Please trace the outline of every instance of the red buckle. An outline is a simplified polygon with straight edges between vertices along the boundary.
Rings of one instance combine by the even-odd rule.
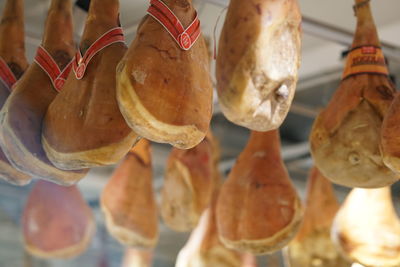
[[[57,64],[51,55],[41,46],[39,46],[34,60],[38,65],[47,75],[50,79],[52,83],[54,88],[59,92],[62,88],[63,87],[70,72],[72,68],[72,61],[61,71]]]
[[[159,0],[151,0],[151,5],[146,12],[151,16],[163,26],[174,39],[180,47],[184,50],[189,50],[196,42],[200,35],[200,21],[198,18],[197,11],[195,18],[191,24],[185,29],[180,21],[172,11],[168,7],[166,4]]]
[[[124,43],[125,41],[122,28],[118,27],[110,30],[104,34],[99,38],[91,45],[83,56],[80,51],[77,52],[73,61],[73,68],[75,75],[76,79],[80,80],[84,77],[87,67],[91,59],[99,52],[103,49],[111,45],[112,44],[120,42]]]
[[[5,61],[0,57],[0,81],[7,87],[10,92],[13,86],[17,81],[17,80],[14,74],[9,67]]]

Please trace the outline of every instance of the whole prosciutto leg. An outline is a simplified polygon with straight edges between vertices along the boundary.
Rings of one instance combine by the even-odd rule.
[[[81,42],[73,63],[73,68],[62,90],[56,97],[49,107],[44,120],[42,138],[43,146],[49,159],[56,167],[67,170],[73,170],[116,163],[126,155],[136,141],[137,135],[129,128],[120,112],[116,98],[116,66],[127,50],[119,20],[119,0],[91,0],[90,8]]]
[[[69,185],[75,183],[85,176],[88,170],[68,171],[60,170],[49,161],[42,147],[41,139],[42,131],[42,123],[48,107],[63,87],[67,72],[71,69],[70,64],[75,52],[75,47],[73,39],[72,12],[72,0],[52,0],[45,26],[45,31],[41,45],[38,50],[35,60],[15,87],[0,113],[1,123],[0,131],[2,148],[13,165],[21,171],[36,177],[65,185]],[[65,78],[60,72],[64,71]]]
[[[14,84],[22,75],[28,66],[28,63],[25,56],[24,31],[24,17],[23,0],[7,0],[4,7],[0,27],[0,108],[3,106],[11,91]],[[31,179],[28,175],[18,171],[11,165],[2,150],[0,150],[0,179],[16,185],[23,185],[29,183]]]

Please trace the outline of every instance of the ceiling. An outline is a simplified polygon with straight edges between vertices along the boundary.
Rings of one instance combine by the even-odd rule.
[[[312,163],[308,150],[308,134],[314,118],[318,112],[327,102],[338,85],[343,65],[341,54],[349,46],[334,38],[334,34],[327,39],[320,38],[326,34],[326,25],[330,25],[339,30],[353,32],[355,27],[355,19],[352,8],[353,1],[347,0],[324,1],[320,0],[299,0],[304,18],[317,22],[318,31],[311,31],[304,26],[302,54],[302,64],[297,92],[291,111],[281,129],[283,140],[283,154],[290,173],[301,195],[304,196],[306,176]],[[93,169],[87,177],[80,184],[81,190],[95,211],[99,229],[89,251],[74,261],[41,261],[32,259],[23,253],[18,230],[19,215],[30,187],[18,188],[0,183],[0,262],[0,266],[20,266],[29,259],[31,266],[101,266],[100,262],[106,257],[107,266],[120,266],[123,248],[104,232],[103,219],[98,207],[98,197],[105,183],[112,173],[114,166]],[[215,135],[219,138],[222,148],[222,158],[221,171],[227,173],[245,144],[248,136],[248,131],[229,123],[220,112],[216,103],[212,127]],[[371,0],[372,6],[381,40],[398,52],[400,45],[400,0]],[[40,41],[49,0],[25,0],[27,54],[31,60]],[[199,13],[204,34],[212,39],[215,27],[217,37],[222,26],[225,13],[224,8],[229,0],[194,0]],[[172,267],[177,252],[187,239],[187,234],[175,234],[160,223],[161,231],[161,240],[156,252],[155,266]],[[149,0],[121,0],[121,20],[129,43],[134,38],[137,25],[146,12]],[[170,150],[168,145],[153,144],[154,183],[157,192],[161,187],[165,162]],[[74,10],[75,33],[77,42],[84,26],[85,12],[76,6]],[[390,72],[400,81],[400,61],[394,58],[390,59]],[[348,190],[341,187],[336,187],[339,199],[343,199]],[[397,205],[398,203],[399,190],[395,187]],[[0,0],[0,10],[4,4],[5,0]],[[265,262],[266,258],[260,258],[260,262]],[[217,25],[217,18],[221,15],[220,21]]]

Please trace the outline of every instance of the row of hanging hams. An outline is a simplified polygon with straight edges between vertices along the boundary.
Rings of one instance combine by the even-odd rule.
[[[308,183],[307,197],[303,219],[291,214],[295,211],[302,214],[294,191],[295,206],[290,206],[290,200],[284,198],[288,191],[293,190],[280,158],[277,142],[277,132],[270,132],[261,139],[253,135],[229,177],[228,182],[224,183],[218,171],[218,155],[213,154],[213,171],[205,176],[194,176],[192,180],[213,179],[213,194],[196,225],[186,231],[193,231],[187,243],[177,256],[176,266],[244,266],[244,259],[252,258],[254,254],[272,253],[284,248],[285,256],[288,266],[350,266],[351,262],[361,263],[365,266],[398,266],[400,262],[400,222],[393,207],[389,187],[377,189],[354,189],[340,208],[331,184],[315,167],[311,172]],[[101,203],[108,230],[121,244],[134,249],[132,253],[136,255],[132,261],[144,261],[143,266],[151,266],[149,256],[156,245],[158,236],[157,206],[155,202],[151,184],[151,173],[149,147],[148,141],[142,140],[125,158],[117,168],[102,194]],[[65,187],[40,180],[35,186],[30,195],[23,214],[24,239],[28,251],[36,256],[53,258],[77,256],[84,251],[87,246],[93,230],[92,216],[75,186]],[[259,173],[259,165],[264,169],[272,169],[278,165],[281,170],[266,179],[261,179],[262,175],[244,176],[243,173]],[[239,177],[245,177],[250,181],[243,186],[248,194],[244,194],[236,187],[236,195],[225,193],[235,187],[230,184],[235,180],[240,181]],[[191,192],[196,191],[200,193],[192,196],[192,203],[201,196],[203,187],[193,180],[193,186],[182,189]],[[253,157],[250,161],[258,164],[243,165],[243,155],[247,155],[248,151],[253,151]],[[71,232],[71,240],[64,238],[66,228]],[[268,139],[261,148],[254,144]],[[231,216],[227,216],[223,209],[230,211]],[[201,164],[203,156],[195,159]],[[279,228],[288,220],[287,226]],[[187,169],[196,169],[195,164]],[[272,153],[272,158],[264,156]],[[64,216],[58,216],[61,210]],[[253,205],[258,201],[260,205]]]
[[[218,171],[218,152],[216,139],[212,138],[212,171],[204,175],[190,176],[191,186],[179,188],[177,196],[190,195],[189,203],[196,203],[196,198],[209,195],[206,189],[194,180],[213,179],[213,193],[207,207],[202,212],[199,220],[188,231],[193,230],[187,243],[177,256],[176,266],[242,266],[245,255],[272,253],[284,248],[285,256],[288,266],[350,266],[352,262],[361,263],[365,266],[398,266],[400,262],[400,222],[393,207],[389,188],[373,189],[355,189],[350,193],[342,207],[337,202],[331,182],[322,176],[317,168],[313,168],[310,175],[303,219],[299,201],[280,158],[278,133],[274,131],[266,133],[253,132],[249,143],[239,158],[225,184]],[[142,173],[136,161],[130,161],[131,168],[124,175],[130,177],[131,184],[138,184],[136,189],[131,191],[142,196],[148,202],[130,201],[135,195],[127,194],[107,193],[107,187],[102,196],[122,196],[113,198],[114,206],[110,209],[116,211],[126,210],[129,202],[131,212],[118,217],[127,224],[119,224],[143,237],[143,225],[152,225],[153,219],[148,213],[157,209],[145,195],[154,197],[154,193],[148,190],[149,186],[138,182]],[[177,169],[184,174],[193,173],[206,157],[200,156],[196,157],[192,156],[191,161],[199,164],[186,165],[187,169]],[[113,177],[123,174],[122,170],[127,170],[128,163],[124,161],[117,169]],[[279,169],[272,175],[259,175],[261,169],[275,169]],[[122,191],[130,187],[125,183],[114,183],[114,187]],[[150,246],[137,242],[134,247],[144,249],[154,248],[155,243]],[[184,231],[173,224],[166,224],[175,231]],[[115,235],[109,230],[124,245],[124,237]],[[180,158],[171,157],[169,161],[180,161]],[[200,149],[191,152],[204,155]],[[146,221],[140,220],[142,214],[146,214]],[[235,194],[227,194],[233,187]],[[152,234],[157,235],[157,229],[153,228]],[[133,213],[138,220],[131,220]],[[235,188],[235,182],[242,185]],[[140,208],[146,211],[135,212]],[[278,227],[286,223],[287,227]],[[251,158],[247,162],[243,158]]]
[[[205,44],[200,33],[188,49],[184,50],[153,16],[148,16],[139,27],[137,37],[127,51],[119,21],[119,1],[103,2],[92,1],[79,49],[74,56],[70,1],[54,1],[50,7],[42,44],[39,48],[35,60],[12,90],[1,111],[0,143],[4,153],[2,161],[11,175],[3,174],[4,178],[17,184],[26,184],[29,180],[28,175],[66,185],[74,184],[84,177],[90,167],[114,164],[122,158],[137,141],[139,136],[153,141],[170,143],[181,149],[193,148],[205,138],[211,115],[210,106],[203,91],[210,88],[201,84],[209,79],[209,71],[190,69],[208,66]],[[358,27],[341,84],[328,106],[317,118],[310,137],[311,150],[317,166],[327,178],[338,184],[353,187],[376,188],[390,185],[398,180],[396,166],[396,117],[395,90],[390,80],[368,3],[360,0],[357,5]],[[230,118],[238,124],[242,121],[251,122],[246,116],[251,112],[254,125],[267,121],[260,126],[246,126],[254,130],[271,130],[279,127],[287,112],[297,78],[298,59],[288,62],[284,60],[299,54],[300,39],[297,35],[300,29],[295,22],[300,21],[297,3],[293,1],[271,4],[265,3],[246,8],[232,0],[222,34],[217,64],[218,89],[222,108],[228,114],[244,115],[241,119]],[[6,17],[9,12],[19,12],[20,16],[2,25],[4,34],[19,27],[18,34],[12,34],[22,46],[4,47],[8,56],[18,52],[18,57],[1,68],[17,79],[10,66],[17,68],[20,76],[27,62],[17,63],[23,55],[23,26],[21,14],[22,2],[16,1],[4,10]],[[234,27],[237,20],[244,20],[240,27],[250,27],[266,13],[277,15],[269,18],[271,28],[252,34],[249,42],[232,42],[243,29]],[[177,4],[173,2],[170,9],[181,17],[197,19],[195,11],[189,2]],[[159,14],[158,10],[168,10],[165,3],[153,0],[148,14]],[[267,53],[281,56],[282,64],[272,63],[262,58],[279,60]],[[373,63],[360,61],[365,53],[376,59]],[[146,36],[152,27],[158,30],[157,38]],[[250,112],[249,103],[258,103],[258,108]],[[286,73],[267,64],[279,66],[292,72]],[[141,116],[132,115],[136,109],[141,109]],[[158,98],[148,91],[152,88],[157,91]],[[262,49],[264,42],[270,43],[269,49]],[[208,105],[193,105],[197,100]],[[198,59],[200,51],[206,63]],[[235,14],[237,6],[244,12]],[[231,43],[240,44],[235,48],[230,48]],[[159,61],[179,68],[164,66]],[[277,39],[285,41],[286,49]],[[171,45],[175,49],[157,46]],[[240,48],[241,43],[252,46]],[[237,30],[230,35],[229,28]],[[267,119],[261,114],[273,116]],[[230,105],[241,108],[234,110]],[[252,51],[247,54],[241,51]]]
[[[207,46],[201,33],[200,22],[191,1],[169,1],[151,0],[147,15],[138,28],[136,38],[128,49],[125,43],[122,29],[119,20],[119,1],[91,1],[83,34],[77,51],[73,42],[72,1],[59,1],[53,0],[49,9],[42,43],[38,50],[34,61],[28,68],[26,60],[21,64],[27,71],[15,84],[0,113],[0,143],[6,158],[15,169],[30,176],[54,182],[63,185],[72,185],[82,179],[91,167],[115,164],[124,157],[140,137],[156,142],[168,143],[180,149],[190,149],[199,144],[207,134],[212,114],[212,87]],[[241,125],[246,121],[244,126],[261,131],[272,130],[279,127],[287,113],[294,94],[300,58],[300,27],[301,17],[296,0],[272,2],[255,1],[241,6],[240,1],[232,1],[221,38],[217,69],[219,96],[227,117]],[[12,2],[20,13],[18,34],[12,35],[21,46],[15,53],[24,58],[23,35],[22,0]],[[246,20],[239,30],[235,30],[238,18]],[[270,27],[260,27],[265,19],[269,19]],[[15,183],[25,184],[30,179],[25,177]],[[9,61],[3,67],[9,70],[10,65],[19,63]],[[234,10],[245,10],[243,19]],[[239,37],[246,37],[247,41],[237,42]],[[237,114],[241,119],[231,118],[231,113]],[[256,103],[257,108],[251,109],[251,103]],[[5,16],[9,13],[10,9],[5,9]],[[243,47],[231,47],[242,43]],[[272,67],[280,65],[281,69]]]
[[[159,211],[166,225],[177,231],[193,231],[188,242],[178,255],[176,266],[255,266],[254,255],[277,252],[286,246],[286,254],[292,266],[348,266],[352,261],[368,266],[400,266],[400,224],[393,208],[388,186],[397,181],[395,144],[396,100],[394,87],[388,77],[368,1],[356,0],[357,32],[341,85],[325,111],[317,118],[310,138],[312,151],[317,169],[312,172],[305,212],[299,197],[281,158],[278,129],[288,112],[296,85],[300,59],[301,17],[297,0],[262,1],[258,0],[241,1],[231,0],[219,45],[217,61],[217,89],[222,110],[229,120],[252,130],[248,143],[238,158],[226,181],[222,182],[218,170],[219,148],[209,129],[212,112],[212,87],[210,77],[209,58],[196,12],[190,0],[174,1],[151,0],[148,13],[139,26],[136,38],[129,48],[125,45],[119,18],[119,0],[92,0],[78,52],[73,42],[72,4],[71,0],[51,0],[42,43],[33,62],[29,67],[24,55],[23,0],[7,0],[0,29],[0,48],[2,81],[0,85],[3,108],[0,113],[1,178],[20,186],[29,183],[32,177],[44,180],[36,183],[29,196],[22,218],[24,245],[31,254],[46,258],[65,258],[77,256],[87,248],[94,231],[94,218],[75,185],[92,167],[114,164],[122,160],[101,195],[101,206],[108,230],[112,236],[125,246],[146,251],[128,251],[126,262],[133,260],[144,266],[151,264],[151,250],[157,245]],[[150,141],[170,144],[174,146],[169,158],[162,193],[162,204],[158,210],[153,190]],[[329,183],[322,175],[341,185],[379,189],[354,189],[340,210]],[[364,53],[375,55],[379,64],[350,64]],[[18,45],[10,46],[8,34]],[[315,245],[322,244],[323,252]],[[353,211],[361,205],[366,208]]]

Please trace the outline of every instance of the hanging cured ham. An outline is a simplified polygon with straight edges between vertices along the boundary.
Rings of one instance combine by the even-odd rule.
[[[101,207],[106,219],[107,228],[111,235],[124,245],[139,248],[151,248],[155,246],[158,240],[158,213],[152,183],[152,169],[150,143],[143,138],[126,156],[122,162],[118,167],[106,186],[101,196]]]
[[[127,249],[126,248],[125,254],[122,265],[122,267],[151,267],[152,261],[152,252],[147,250]]]
[[[238,158],[221,190],[217,207],[217,219],[218,229],[221,241],[228,247],[241,251],[256,254],[271,253],[280,249],[287,245],[297,232],[302,218],[301,202],[284,166],[280,152],[280,142],[278,130],[266,132],[252,132],[248,144]]]
[[[242,262],[239,252],[227,248],[219,241],[215,219],[215,204],[213,206],[205,210],[200,220],[198,225],[191,234],[190,238],[184,248],[179,253],[177,258],[176,267],[208,266],[231,267],[242,267]]]
[[[331,182],[321,175],[317,168],[313,167],[308,182],[307,198],[305,206],[304,218],[302,224],[298,233],[294,239],[285,250],[286,258],[288,267],[308,267],[312,266],[335,267],[350,267],[351,263],[345,260],[342,256],[336,249],[330,237],[330,232],[333,220],[339,208],[339,204],[336,198]]]
[[[179,253],[177,258],[176,267],[207,267],[211,266],[226,267],[257,267],[257,262],[255,257],[250,254],[242,254],[234,250],[226,248],[219,240],[215,222],[215,212],[211,209],[207,209],[203,214],[199,224],[192,233],[187,244],[185,246]]]
[[[342,81],[328,105],[319,115],[314,123],[310,138],[311,150],[315,163],[324,176],[335,183],[350,187],[373,188],[387,186],[398,180],[399,176],[384,165],[380,148],[380,134],[383,118],[387,113],[395,93],[395,89],[389,78],[387,69],[368,1],[356,0],[357,29],[351,50],[347,58]]]
[[[212,114],[212,85],[209,72],[209,58],[206,44],[201,34],[199,21],[191,0],[183,0],[179,1],[171,0],[150,0],[151,5],[148,11],[149,16],[145,17],[139,26],[135,39],[117,69],[117,93],[118,101],[121,111],[130,127],[138,134],[152,141],[163,143],[169,143],[177,148],[184,149],[192,148],[202,141],[207,132]]]
[[[395,267],[400,266],[400,222],[393,205],[389,187],[375,189],[354,189],[350,192],[334,221],[332,231],[332,236],[339,249],[351,260],[366,266],[376,266]]]
[[[29,195],[22,217],[22,225],[24,244],[27,251],[33,255],[42,258],[71,258],[77,256],[86,250],[89,245],[95,230],[95,222],[90,208],[86,203],[76,186],[66,187],[40,180],[34,186]]]
[[[24,17],[23,0],[6,0],[1,20],[0,29],[0,108],[3,106],[11,91],[13,86],[22,75],[28,66],[28,65],[25,55],[24,32]],[[1,149],[0,152],[0,179],[4,180],[15,185],[24,185],[30,182],[31,180],[30,176],[16,170],[11,164]]]
[[[88,170],[72,171],[64,171],[57,168],[49,161],[42,147],[41,141],[42,129],[42,122],[48,107],[62,88],[66,78],[71,68],[71,60],[75,51],[75,47],[73,39],[72,14],[72,2],[68,0],[52,0],[45,26],[45,32],[41,46],[38,48],[34,63],[32,63],[22,78],[15,87],[0,113],[1,123],[0,131],[1,137],[0,141],[6,155],[13,165],[19,170],[32,176],[51,181],[64,185],[70,185],[78,181],[85,176]]]
[[[55,98],[49,107],[44,120],[42,139],[43,146],[50,161],[58,168],[68,170],[73,170],[96,166],[116,163],[125,155],[136,141],[136,136],[127,125],[119,110],[115,94],[115,68],[127,49],[124,40],[123,34],[119,24],[119,0],[92,0],[84,31],[78,51],[75,56],[72,66],[72,70],[68,77],[62,90]]]
[[[161,214],[165,223],[174,230],[183,232],[192,230],[197,224],[204,210],[209,206],[215,185],[213,173],[214,166],[213,157],[213,143],[212,136],[209,134],[200,144],[193,148],[188,150],[183,150],[174,148],[169,156],[164,179],[164,185],[162,189]]]
[[[249,260],[246,256],[243,260],[239,252],[226,248],[219,239],[216,221],[216,205],[220,186],[222,182],[222,178],[218,170],[218,154],[216,148],[214,150],[215,154],[213,166],[213,176],[215,180],[213,187],[212,199],[209,207],[204,210],[196,227],[192,232],[188,241],[184,247],[179,252],[175,267],[192,267],[196,266],[203,267],[209,266],[230,267],[251,267],[241,263]],[[216,140],[214,139],[215,147],[217,147]]]
[[[301,15],[297,0],[264,1],[260,0],[231,0],[219,43],[216,72],[219,103],[222,111],[227,118],[234,123],[258,131],[267,131],[275,129],[281,125],[289,110],[295,91],[300,63],[301,50]]]

